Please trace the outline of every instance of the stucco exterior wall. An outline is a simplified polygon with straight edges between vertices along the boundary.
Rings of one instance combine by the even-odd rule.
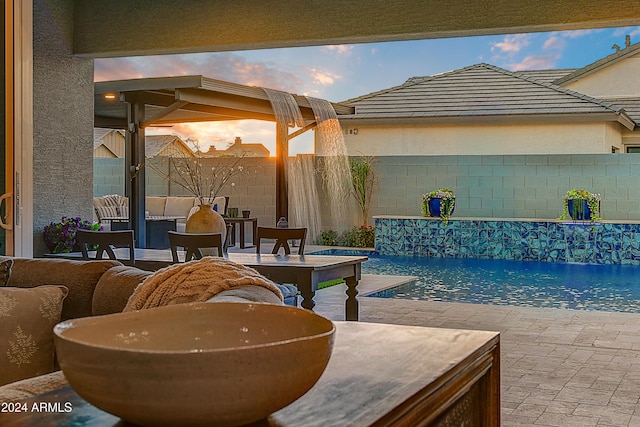
[[[606,123],[603,127],[603,132],[604,136],[603,141],[603,153],[611,153],[613,148],[618,152],[624,152],[623,140],[623,136],[629,133],[625,132],[620,132],[621,126],[611,123]]]
[[[616,139],[615,133],[621,133],[617,126],[605,130],[606,125],[601,123],[516,124],[497,124],[415,125],[353,126],[343,123],[343,127],[347,129],[345,141],[350,155],[398,156],[431,155],[486,155],[539,154],[566,154],[575,153],[594,154],[611,153],[610,141]],[[357,128],[357,134],[348,132]]]
[[[566,88],[594,97],[627,97],[633,94],[640,94],[640,79],[636,76],[640,75],[640,55],[636,55],[616,63],[594,73],[580,78],[580,80],[564,85]]]
[[[92,186],[87,184],[93,181],[93,59],[72,56],[72,2],[50,2],[42,0],[34,0],[34,52],[33,75],[34,132],[33,161],[33,208],[34,256],[47,252],[42,237],[43,226],[64,216],[92,217]]]

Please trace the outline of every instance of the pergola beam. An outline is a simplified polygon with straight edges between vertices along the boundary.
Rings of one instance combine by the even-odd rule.
[[[176,101],[155,114],[140,124],[141,127],[147,127],[159,120],[165,117],[171,113],[185,106],[189,103],[185,101]]]
[[[315,122],[311,123],[288,135],[287,139],[290,140],[316,127],[317,127],[317,122],[313,121]]]

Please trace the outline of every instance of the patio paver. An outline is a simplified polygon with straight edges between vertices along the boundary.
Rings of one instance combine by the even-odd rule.
[[[640,426],[640,316],[636,314],[488,305],[389,299],[359,296],[360,321],[437,327],[500,331],[501,335],[502,426]],[[344,320],[344,285],[317,291],[315,312],[334,320]],[[361,295],[368,293],[378,286],[386,287],[384,278],[364,275],[359,287]],[[396,276],[391,280],[402,280]]]

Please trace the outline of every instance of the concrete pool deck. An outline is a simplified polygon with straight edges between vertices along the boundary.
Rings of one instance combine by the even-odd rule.
[[[497,331],[501,333],[501,388],[502,426],[580,426],[640,426],[640,315],[636,314],[576,310],[420,301],[367,297],[362,295],[387,287],[396,282],[405,280],[404,276],[391,276],[364,275],[358,287],[360,321],[447,328]],[[334,320],[344,320],[345,285],[337,285],[317,292],[315,312]],[[307,253],[311,253],[314,247],[307,247]]]

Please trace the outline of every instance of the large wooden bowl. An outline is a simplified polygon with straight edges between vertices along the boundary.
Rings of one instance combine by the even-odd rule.
[[[58,324],[54,329],[57,355],[62,369],[73,389],[88,402],[127,421],[144,426],[235,426],[259,420],[295,401],[314,385],[324,370],[332,352],[335,328],[332,322],[307,310],[280,305],[220,302],[184,304],[139,311],[69,320]]]

